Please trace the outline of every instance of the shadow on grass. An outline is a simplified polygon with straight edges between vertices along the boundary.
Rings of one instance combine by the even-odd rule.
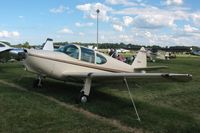
[[[79,105],[75,104],[75,99],[82,87],[78,86],[68,85],[63,83],[55,80],[50,80],[48,79],[44,81],[44,89],[33,89],[32,86],[33,77],[26,77],[16,83],[32,91],[45,95],[53,97],[68,104],[71,104],[79,108],[82,108],[89,111],[104,117],[118,120],[122,123],[129,126],[133,127],[137,127],[156,132],[182,132],[180,133],[189,132],[200,132],[200,122],[193,119],[189,114],[170,108],[149,104],[148,101],[142,101],[136,100],[136,105],[142,120],[141,124],[136,120],[136,116],[131,101],[127,99],[118,97],[111,94],[107,94],[101,91],[101,87],[96,89],[92,88],[92,91],[90,96],[90,100],[87,104],[83,105]],[[120,92],[122,90],[119,90],[119,94]]]
[[[0,69],[0,73],[4,73],[5,72],[1,67]]]
[[[22,62],[15,62],[11,63],[4,63],[0,64],[1,69],[10,69],[23,68],[23,66]]]

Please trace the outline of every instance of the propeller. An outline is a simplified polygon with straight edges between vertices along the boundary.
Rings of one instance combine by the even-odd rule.
[[[26,56],[27,50],[25,49],[13,49],[8,52],[17,60],[22,60],[26,58]]]

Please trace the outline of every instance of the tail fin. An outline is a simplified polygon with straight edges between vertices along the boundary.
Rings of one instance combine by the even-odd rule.
[[[139,51],[134,60],[131,66],[134,68],[146,68],[147,66],[147,55],[146,51],[144,47],[142,47]]]
[[[44,42],[46,43],[43,43],[43,47],[42,50],[54,51],[53,40],[54,39],[46,38],[48,39]]]

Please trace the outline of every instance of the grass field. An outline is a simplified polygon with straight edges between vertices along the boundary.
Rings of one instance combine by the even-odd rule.
[[[150,63],[150,65],[168,65],[169,68],[158,72],[166,72],[189,73],[193,75],[193,81],[185,83],[169,82],[162,83],[156,82],[151,83],[149,82],[137,83],[137,85],[129,82],[132,89],[131,91],[136,103],[142,122],[138,122],[127,91],[124,84],[114,85],[103,85],[92,90],[90,100],[86,105],[79,105],[75,104],[74,100],[81,88],[77,86],[68,85],[61,82],[50,79],[45,80],[44,88],[36,90],[32,88],[32,82],[36,76],[23,70],[23,66],[19,63],[0,64],[0,79],[7,82],[14,83],[25,88],[30,91],[22,91],[4,84],[0,84],[0,132],[125,132],[125,131],[115,127],[108,123],[100,121],[97,119],[88,117],[80,112],[65,108],[56,103],[38,95],[35,93],[52,97],[60,101],[79,109],[83,109],[99,116],[118,121],[123,125],[137,129],[136,131],[143,132],[156,132],[160,133],[165,132],[195,133],[200,133],[200,57],[180,57],[179,58],[166,61],[158,61],[155,63]]]

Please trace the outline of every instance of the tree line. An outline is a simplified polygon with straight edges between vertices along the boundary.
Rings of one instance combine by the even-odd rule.
[[[144,46],[146,45],[132,44],[127,44],[120,42],[122,43],[99,43],[98,46],[99,49],[110,49],[112,48],[117,49],[124,48],[122,49],[135,50],[139,50],[142,46],[155,52],[159,50],[175,52],[190,52],[192,47],[192,50],[200,50],[200,47],[194,46],[166,46],[152,45]],[[89,43],[73,42],[70,43],[66,41],[62,42],[54,42],[54,47],[58,48],[59,47],[68,44],[77,44],[83,46],[97,46],[97,44],[95,43]],[[36,45],[30,44],[27,40],[26,42],[15,45],[11,45],[9,42],[3,42],[10,46],[20,48],[34,48],[41,47],[41,45]]]

